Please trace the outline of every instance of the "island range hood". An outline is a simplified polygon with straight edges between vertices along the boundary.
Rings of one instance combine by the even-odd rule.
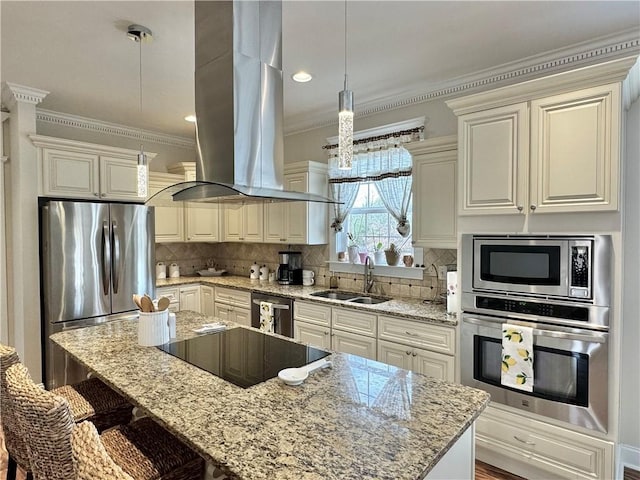
[[[282,14],[280,1],[237,1],[195,1],[195,86],[197,159],[196,164],[196,181],[179,183],[162,190],[146,202],[152,205],[165,205],[170,201],[221,203],[238,203],[292,201],[306,201],[334,203],[331,199],[317,195],[283,190],[283,78],[281,62]]]

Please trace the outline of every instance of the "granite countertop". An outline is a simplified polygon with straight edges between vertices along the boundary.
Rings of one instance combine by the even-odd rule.
[[[488,404],[489,396],[486,392],[432,378],[359,357],[337,353],[332,354],[333,368],[314,372],[302,386],[286,386],[275,377],[245,390],[152,347],[140,347],[137,343],[137,320],[121,320],[105,324],[53,334],[52,339],[109,384],[129,398],[172,432],[189,443],[205,458],[235,478],[251,480],[278,479],[314,480],[419,479],[426,474],[475,420]],[[192,329],[212,319],[193,312],[178,312],[177,317],[177,341],[195,336]],[[250,328],[228,323],[229,328]]]
[[[189,276],[156,281],[156,287],[178,286],[193,283],[208,285],[214,285],[273,294],[301,300],[306,300],[365,311],[377,314],[390,314],[428,323],[456,326],[458,322],[457,317],[446,313],[446,306],[440,303],[425,303],[420,299],[400,297],[378,304],[356,304],[339,300],[333,300],[312,296],[311,293],[327,290],[329,288],[317,286],[280,285],[276,283],[262,282],[239,276],[227,276],[213,277]],[[358,294],[362,292],[353,292]]]

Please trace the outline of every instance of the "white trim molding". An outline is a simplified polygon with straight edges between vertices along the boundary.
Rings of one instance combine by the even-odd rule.
[[[195,149],[195,140],[183,137],[135,128],[129,126],[103,121],[81,116],[53,111],[44,109],[36,109],[36,121],[60,125],[67,127],[82,129],[109,135],[113,135],[135,139],[143,141],[189,149]]]
[[[96,144],[61,138],[30,134],[28,136],[35,147],[42,148],[60,148],[69,151],[83,153],[94,153],[129,156],[135,158],[139,152],[135,150],[105,145]],[[157,155],[157,153],[149,152],[145,151],[145,155],[148,157],[149,161],[153,160]]]
[[[640,448],[633,446],[622,444],[618,444],[618,451],[616,469],[616,478],[621,479],[623,478],[624,466],[640,471]]]
[[[640,38],[637,29],[630,29],[622,32],[536,55],[520,60],[434,84],[425,92],[423,87],[415,87],[408,92],[390,92],[384,97],[368,104],[359,105],[356,111],[356,118],[365,117],[375,114],[443,98],[447,98],[494,88],[607,61],[622,57],[637,56],[640,52]],[[337,117],[332,110],[307,119],[311,116],[307,113],[299,118],[291,119],[289,123],[296,127],[284,129],[286,136],[337,124]],[[325,120],[317,121],[312,118],[324,118]]]
[[[626,111],[640,96],[640,60],[639,58],[629,71],[627,79],[623,84],[623,105]]]
[[[2,89],[2,101],[6,106],[10,108],[17,102],[23,102],[37,105],[50,93],[47,91],[38,89],[31,87],[24,86],[9,82],[3,82]]]
[[[425,125],[425,117],[418,117],[416,118],[410,119],[403,121],[363,130],[358,131],[353,133],[353,141],[362,140],[360,139],[386,135],[395,132],[407,130],[421,127]],[[326,139],[329,145],[336,144],[338,143],[338,136],[334,136]]]

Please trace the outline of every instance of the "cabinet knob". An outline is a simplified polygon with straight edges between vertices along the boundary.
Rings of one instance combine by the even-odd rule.
[[[530,206],[530,210],[532,211],[535,211],[537,207],[535,204],[533,204]]]
[[[101,195],[102,197],[106,197],[106,193],[102,193]]]
[[[191,240],[191,237],[187,237],[187,240]]]
[[[96,192],[94,192],[94,196],[98,197],[100,195]]]
[[[417,355],[416,351],[415,353],[414,351],[412,354],[413,357],[416,357]]]
[[[329,335],[329,333],[330,332],[326,331],[324,333],[325,336]]]
[[[407,356],[408,355],[411,355],[411,352],[410,351],[406,351]]]
[[[523,210],[523,206],[521,205],[519,205],[516,207],[519,212],[522,212]]]

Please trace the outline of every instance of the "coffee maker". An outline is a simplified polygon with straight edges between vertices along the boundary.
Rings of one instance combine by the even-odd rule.
[[[277,276],[278,283],[282,285],[302,285],[302,274],[303,270],[302,263],[302,253],[294,251],[279,251],[279,266]]]

